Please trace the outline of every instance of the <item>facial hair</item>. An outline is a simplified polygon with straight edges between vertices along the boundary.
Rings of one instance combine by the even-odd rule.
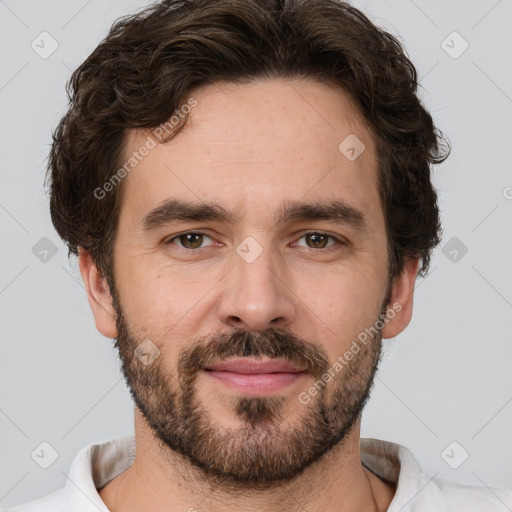
[[[246,488],[266,488],[277,483],[293,479],[336,446],[342,445],[368,401],[382,353],[382,328],[366,343],[360,345],[360,351],[327,383],[316,387],[319,392],[306,404],[302,404],[301,417],[288,427],[283,427],[283,417],[287,408],[287,400],[278,394],[266,397],[238,397],[233,400],[233,414],[240,424],[239,428],[229,429],[220,425],[212,413],[206,409],[198,397],[196,385],[197,377],[208,365],[234,356],[279,358],[301,368],[312,378],[308,387],[319,381],[331,366],[327,354],[319,345],[307,341],[281,328],[271,328],[258,332],[239,329],[191,340],[181,352],[173,376],[165,364],[162,354],[146,366],[135,355],[134,351],[144,341],[134,336],[128,326],[119,302],[114,298],[118,336],[116,343],[125,377],[133,400],[162,446],[180,454],[207,479]],[[150,340],[162,349],[173,340]],[[376,322],[386,312],[384,306]]]

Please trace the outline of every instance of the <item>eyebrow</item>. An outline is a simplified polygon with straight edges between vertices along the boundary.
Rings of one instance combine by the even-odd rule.
[[[143,218],[142,225],[145,230],[153,230],[170,223],[179,222],[191,222],[214,221],[233,225],[240,221],[241,216],[227,210],[217,203],[196,203],[175,199],[168,199],[150,212]],[[363,230],[367,227],[364,212],[340,200],[307,203],[292,201],[288,201],[284,203],[279,211],[273,217],[275,224],[285,224],[285,223],[322,220],[350,226],[359,230]]]

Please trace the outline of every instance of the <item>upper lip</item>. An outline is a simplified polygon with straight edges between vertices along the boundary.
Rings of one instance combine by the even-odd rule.
[[[226,371],[244,374],[256,374],[279,373],[299,373],[305,370],[295,366],[287,361],[275,359],[262,360],[246,358],[234,359],[222,361],[206,367],[207,370],[222,371]]]

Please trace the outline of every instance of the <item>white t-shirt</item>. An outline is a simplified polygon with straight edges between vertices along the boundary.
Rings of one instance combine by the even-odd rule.
[[[397,484],[396,492],[387,512],[505,512],[512,511],[512,491],[480,486],[467,486],[453,483],[424,474],[412,453],[405,447],[398,444],[376,439],[360,438],[362,464],[380,477]],[[96,491],[130,466],[135,458],[135,436],[122,436],[101,444],[92,444],[81,450],[73,460],[67,482],[64,487],[43,497],[13,508],[8,512],[110,512]]]

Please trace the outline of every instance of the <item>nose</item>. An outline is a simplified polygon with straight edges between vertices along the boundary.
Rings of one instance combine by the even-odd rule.
[[[290,278],[289,268],[283,263],[275,261],[271,254],[271,250],[266,248],[253,262],[247,261],[237,253],[233,254],[233,267],[223,280],[222,296],[218,311],[219,318],[222,323],[231,327],[242,328],[258,331],[271,327],[285,327],[289,325],[295,320],[297,301]]]

